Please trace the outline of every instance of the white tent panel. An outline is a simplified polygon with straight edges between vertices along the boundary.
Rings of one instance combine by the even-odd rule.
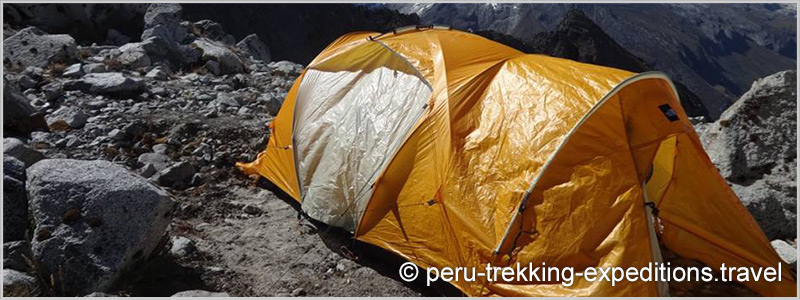
[[[368,71],[356,71],[327,72],[312,69],[307,71],[299,89],[295,113],[294,136],[295,154],[302,200],[302,209],[310,216],[327,224],[354,231],[370,195],[373,182],[408,135],[411,128],[423,112],[431,92],[425,82],[408,70],[400,71],[382,67]]]

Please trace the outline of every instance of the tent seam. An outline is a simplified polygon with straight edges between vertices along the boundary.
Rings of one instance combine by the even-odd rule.
[[[625,87],[641,80],[648,79],[660,79],[667,80],[674,91],[674,85],[665,73],[656,71],[650,71],[634,75],[623,80],[602,97],[600,101],[593,105],[572,128],[554,151],[546,161],[536,178],[535,177],[524,194],[512,218],[507,227],[503,236],[496,246],[494,252],[495,255],[499,254],[500,249],[508,238],[513,224],[521,217],[521,213],[524,209],[533,190],[556,156],[565,146],[575,132],[603,105],[612,97]]]

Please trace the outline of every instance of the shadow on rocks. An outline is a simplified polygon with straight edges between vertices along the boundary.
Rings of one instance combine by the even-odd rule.
[[[166,253],[162,253],[153,257],[147,262],[130,273],[130,277],[123,280],[120,284],[118,294],[123,295],[146,297],[168,297],[178,292],[189,290],[211,290],[211,288],[205,285],[202,279],[202,270],[199,270],[181,265]]]

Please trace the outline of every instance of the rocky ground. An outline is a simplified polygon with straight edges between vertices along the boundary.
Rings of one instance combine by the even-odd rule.
[[[268,125],[303,66],[288,61],[270,62],[269,50],[256,34],[237,41],[216,22],[205,20],[193,23],[181,20],[181,5],[151,5],[144,16],[145,29],[139,43],[117,32],[103,45],[78,46],[70,35],[52,35],[34,28],[4,28],[3,250],[3,282],[5,295],[76,295],[168,296],[172,295],[291,296],[383,296],[458,295],[451,286],[424,287],[399,281],[397,270],[402,261],[380,249],[354,241],[348,233],[301,217],[297,204],[261,178],[243,176],[234,164],[253,160],[269,138]],[[782,166],[794,166],[794,157],[786,157],[768,168],[760,165],[746,174],[762,178],[753,180],[736,177],[735,184],[749,187],[760,181],[762,193],[743,193],[743,200],[758,219],[760,211],[774,226],[796,228],[794,184],[794,167],[781,172],[780,180],[761,174]],[[766,101],[797,106],[785,93],[797,76],[792,72],[758,85],[746,102]],[[796,232],[765,229],[787,261],[793,259]],[[731,113],[729,125],[699,124],[698,129],[738,133],[749,117],[737,117],[749,108]],[[790,116],[773,114],[787,108],[780,106],[757,115],[769,124],[785,122]],[[680,288],[690,295],[719,295],[720,289],[694,286]],[[735,141],[735,145],[760,152],[750,138]],[[774,219],[774,210],[758,210],[777,201],[782,217]],[[781,154],[795,153],[796,136],[790,147]]]

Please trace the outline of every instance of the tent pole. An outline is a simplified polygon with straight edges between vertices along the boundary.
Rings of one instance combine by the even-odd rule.
[[[663,258],[658,241],[658,238],[655,229],[655,220],[656,216],[654,213],[654,202],[650,202],[647,195],[646,183],[643,183],[642,188],[646,217],[648,225],[649,237],[650,242],[652,259],[655,263],[664,264]],[[661,281],[656,281],[658,293],[659,297],[669,297],[669,286],[667,281],[659,280]]]

